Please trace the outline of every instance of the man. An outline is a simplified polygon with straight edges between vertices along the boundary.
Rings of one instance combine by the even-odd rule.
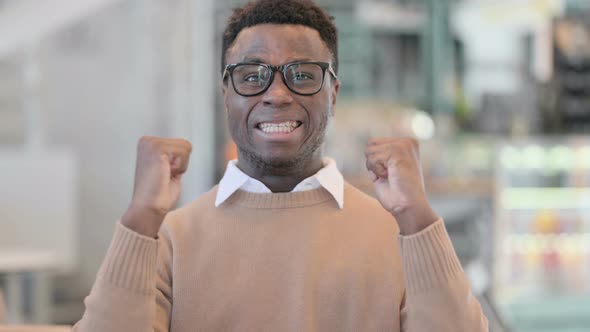
[[[92,291],[85,301],[86,311],[75,331],[330,331],[487,331],[487,322],[468,285],[441,219],[430,209],[424,190],[416,141],[411,139],[375,138],[366,147],[366,163],[378,197],[378,202],[344,182],[333,160],[323,157],[322,148],[327,125],[333,113],[339,89],[336,30],[329,16],[309,0],[259,0],[234,11],[224,33],[222,59],[223,98],[230,131],[238,149],[238,160],[230,163],[220,184],[180,210],[171,211],[179,196],[182,175],[187,169],[192,145],[183,139],[143,138],[139,141],[134,194],[128,210],[117,224],[115,234]]]

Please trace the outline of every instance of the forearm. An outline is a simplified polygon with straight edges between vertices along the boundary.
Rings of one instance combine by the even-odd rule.
[[[424,198],[420,204],[414,204],[397,208],[392,214],[398,223],[400,230],[400,234],[403,236],[409,236],[421,232],[433,224],[440,219],[431,207],[426,198]]]
[[[464,331],[469,332],[488,331],[488,324],[479,304],[472,293],[466,276],[461,266],[441,219],[420,232],[410,236],[400,236],[400,241],[405,272],[406,298],[402,311],[404,320],[405,331],[425,332],[430,331],[453,332]]]
[[[6,319],[5,317],[6,313],[6,310],[2,293],[2,291],[0,288],[0,324],[4,324]]]
[[[157,291],[156,287],[158,244],[157,240],[142,236],[121,225],[117,224],[114,236],[104,261],[98,273],[97,278],[90,294],[85,300],[86,310],[80,322],[74,327],[74,331],[87,332],[102,331],[153,331],[153,326]]]

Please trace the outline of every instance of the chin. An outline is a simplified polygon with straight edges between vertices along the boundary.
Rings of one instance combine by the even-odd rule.
[[[300,153],[269,153],[263,154],[256,152],[243,151],[243,156],[248,159],[249,163],[256,168],[270,170],[268,171],[292,170],[297,168],[304,164],[306,159],[304,155]]]
[[[278,155],[260,156],[260,159],[267,165],[277,168],[293,167],[294,166],[300,164],[301,156],[297,155],[290,154],[288,155]]]

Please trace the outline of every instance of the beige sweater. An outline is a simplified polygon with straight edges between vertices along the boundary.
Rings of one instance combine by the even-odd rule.
[[[214,207],[216,187],[192,203],[169,214],[162,226],[158,240],[139,235],[118,223],[112,242],[90,295],[85,300],[86,312],[73,331],[89,332],[170,331],[174,332],[271,331],[291,332],[300,331],[353,331],[470,332],[487,331],[487,321],[473,296],[441,220],[420,233],[409,237],[401,237],[394,219],[377,201],[346,183],[344,208],[340,210],[330,194],[322,188],[305,192],[261,194],[239,191],[218,208]]]
[[[2,293],[2,291],[0,288],[0,324],[1,324],[5,323],[6,319],[6,310]]]

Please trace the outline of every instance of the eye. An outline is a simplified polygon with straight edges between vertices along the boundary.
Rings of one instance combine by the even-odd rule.
[[[270,71],[266,70],[266,68],[262,67],[247,71],[241,76],[241,81],[245,83],[250,84],[262,85],[266,83],[269,79],[270,77]]]
[[[298,81],[313,80],[313,75],[309,73],[301,72],[295,72],[293,76],[293,81]]]
[[[316,77],[321,77],[321,68],[314,64],[307,64],[294,64],[288,67],[288,75],[289,81],[295,84],[308,84],[315,83]]]
[[[258,82],[262,80],[262,77],[257,73],[253,73],[244,76],[243,79],[244,82]]]

